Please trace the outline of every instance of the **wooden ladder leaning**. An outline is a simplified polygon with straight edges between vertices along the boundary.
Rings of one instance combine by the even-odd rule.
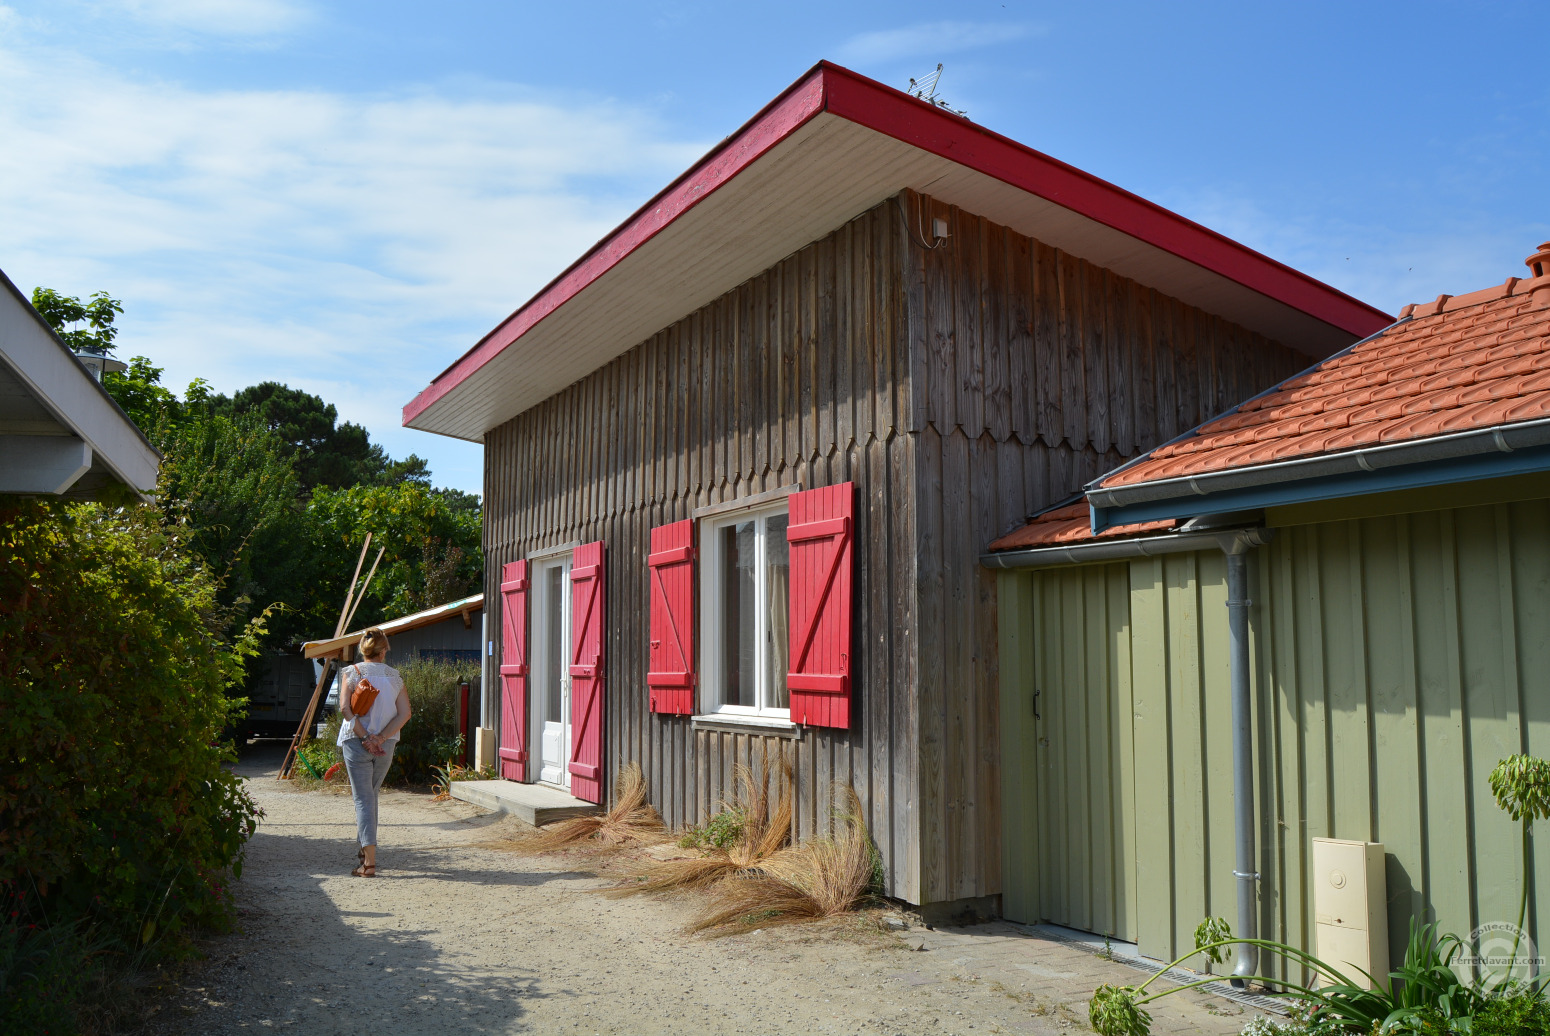
[[[335,659],[327,658],[324,662],[312,696],[304,710],[300,722],[288,748],[276,778],[284,781],[292,777],[299,747],[308,737],[317,707],[325,689],[331,681]],[[336,639],[343,635],[366,591],[385,551],[385,547],[380,549],[364,582],[360,582],[361,569],[374,534],[368,532],[360,553],[350,586],[347,592],[332,639]]]

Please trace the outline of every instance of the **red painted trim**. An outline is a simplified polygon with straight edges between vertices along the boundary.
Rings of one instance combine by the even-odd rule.
[[[752,118],[739,131],[664,189],[486,336],[403,408],[402,422],[405,426],[526,332],[646,242],[823,110],[824,67],[816,66]]]
[[[825,63],[826,110],[1032,193],[1219,274],[1357,336],[1365,336],[1393,322],[1391,316],[1218,233],[1099,178],[939,108],[843,68]]]
[[[406,426],[524,334],[658,233],[824,110],[1004,181],[1221,275],[1356,336],[1365,336],[1393,322],[1391,316],[1209,229],[1105,181],[913,97],[828,62],[821,62],[524,304],[403,407],[402,420]]]

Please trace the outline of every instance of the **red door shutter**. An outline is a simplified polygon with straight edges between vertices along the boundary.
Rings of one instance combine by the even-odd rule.
[[[659,713],[692,714],[694,707],[695,671],[694,660],[694,521],[686,520],[651,530],[648,562],[650,586],[650,644],[647,680],[650,696],[650,710]]]
[[[854,510],[854,483],[838,485],[791,495],[787,537],[790,544],[790,576],[789,621],[791,666],[787,677],[792,720],[803,724],[844,728],[850,727]]]
[[[604,627],[605,616],[604,545],[601,540],[576,547],[571,568],[573,615],[570,665],[572,742],[568,767],[571,777],[571,790],[576,797],[594,803],[602,802],[602,757],[604,722]]]
[[[501,700],[501,718],[499,768],[502,779],[526,781],[528,708],[527,689],[528,680],[527,647],[528,562],[524,560],[504,565],[501,584],[503,649],[500,670]]]

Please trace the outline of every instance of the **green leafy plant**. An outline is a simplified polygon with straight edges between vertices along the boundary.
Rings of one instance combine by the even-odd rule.
[[[1522,888],[1519,917],[1512,955],[1514,960],[1527,916],[1530,882],[1530,862],[1532,858],[1532,825],[1535,820],[1550,818],[1550,761],[1522,754],[1507,757],[1499,762],[1489,775],[1488,782],[1498,806],[1521,826]]]
[[[16,897],[6,920],[30,935],[8,934],[10,961],[38,959],[23,947],[77,924],[88,940],[106,939],[125,953],[147,945],[176,953],[192,927],[222,928],[231,920],[230,877],[240,875],[243,851],[261,813],[226,764],[234,755],[217,741],[233,707],[225,691],[241,677],[243,660],[255,650],[264,619],[238,624],[217,595],[218,582],[156,510],[25,501],[0,505],[0,705],[0,887]]]
[[[1143,1006],[1164,996],[1217,981],[1209,978],[1146,995],[1147,988],[1162,974],[1199,954],[1213,960],[1211,951],[1235,945],[1254,945],[1314,973],[1320,981],[1316,989],[1262,976],[1247,976],[1248,980],[1277,984],[1303,1008],[1307,1032],[1363,1034],[1403,1031],[1403,1026],[1423,1024],[1427,1017],[1442,1018],[1447,1025],[1464,1024],[1487,1003],[1487,993],[1462,981],[1453,966],[1463,947],[1457,936],[1439,934],[1436,924],[1413,924],[1403,962],[1385,981],[1358,970],[1368,982],[1360,982],[1330,964],[1295,947],[1274,940],[1234,938],[1225,920],[1218,918],[1203,922],[1196,930],[1197,946],[1139,986],[1103,987],[1101,1004],[1097,992],[1089,1006],[1093,1028],[1104,1036],[1147,1036],[1151,1025]]]
[[[436,767],[445,768],[451,759],[462,754],[464,740],[458,728],[459,712],[458,684],[477,681],[480,664],[476,661],[459,662],[433,659],[417,660],[395,666],[404,680],[412,712],[411,719],[401,732],[389,776],[391,780],[422,785],[434,783]]]
[[[1145,986],[1118,986],[1104,983],[1098,987],[1089,1001],[1089,1019],[1093,1029],[1102,1036],[1150,1036],[1151,1015],[1139,1005],[1147,1001],[1140,998]]]
[[[738,843],[741,839],[747,822],[747,810],[736,805],[731,805],[711,817],[703,827],[690,827],[678,842],[680,847],[687,848],[726,850]]]
[[[1222,917],[1207,917],[1200,922],[1194,933],[1194,944],[1211,963],[1222,964],[1227,960],[1227,952],[1221,941],[1231,938],[1230,924]]]

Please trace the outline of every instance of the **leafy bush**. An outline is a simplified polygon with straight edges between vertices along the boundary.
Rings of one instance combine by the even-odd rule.
[[[1511,995],[1492,998],[1475,1014],[1470,1031],[1471,1036],[1540,1036],[1550,1032],[1550,1001],[1530,990],[1521,990]]]
[[[730,806],[711,817],[703,827],[689,827],[677,844],[683,848],[726,850],[741,840],[747,817],[745,809],[735,806]]]
[[[405,683],[413,716],[401,733],[389,779],[410,783],[429,784],[435,780],[434,770],[462,753],[462,736],[458,728],[459,710],[458,685],[463,682],[477,683],[480,669],[478,661],[461,662],[428,659],[410,661],[397,668]]]
[[[226,872],[240,873],[243,848],[260,814],[238,778],[221,765],[233,756],[215,742],[232,706],[225,694],[262,631],[262,617],[229,637],[232,614],[218,602],[216,581],[154,509],[25,502],[0,505],[0,822],[0,886],[11,898],[5,942],[7,1002],[17,980],[39,988],[53,981],[48,970],[16,964],[33,959],[48,930],[32,925],[80,923],[83,932],[135,948],[161,938],[170,950],[188,925],[222,928],[231,918]]]

